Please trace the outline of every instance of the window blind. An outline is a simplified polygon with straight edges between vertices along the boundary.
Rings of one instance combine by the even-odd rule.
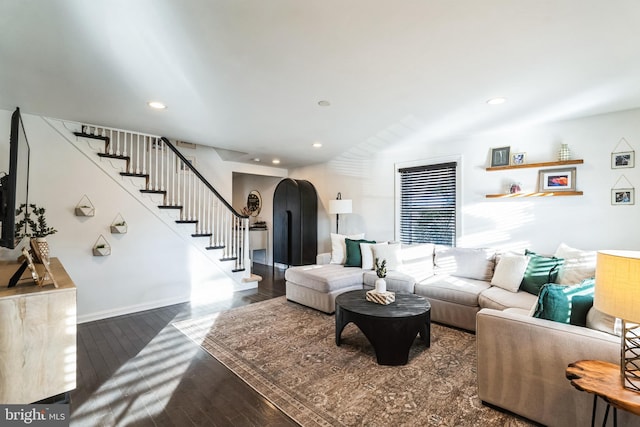
[[[422,243],[431,243],[455,246],[456,228],[456,162],[446,163],[399,169],[401,190],[400,217],[400,241],[405,244]]]

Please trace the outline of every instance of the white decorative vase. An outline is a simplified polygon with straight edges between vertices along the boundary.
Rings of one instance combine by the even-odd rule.
[[[569,148],[568,145],[563,143],[560,148],[559,151],[558,157],[559,161],[566,161],[571,159],[571,153]]]
[[[378,278],[375,282],[375,291],[378,293],[386,293],[386,282],[384,278]]]

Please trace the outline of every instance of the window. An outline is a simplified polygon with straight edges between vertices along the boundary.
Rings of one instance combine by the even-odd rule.
[[[405,244],[422,243],[434,243],[455,246],[456,232],[456,207],[457,161],[437,164],[403,168],[398,170],[400,177],[400,241]]]

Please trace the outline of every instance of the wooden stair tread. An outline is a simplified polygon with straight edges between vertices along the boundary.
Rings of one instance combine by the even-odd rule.
[[[129,161],[130,159],[130,157],[128,156],[112,154],[104,153],[98,153],[98,156],[104,158],[108,158],[124,160]]]
[[[108,142],[110,141],[110,137],[104,136],[89,134],[82,132],[72,132],[75,136],[87,138],[101,140]]]
[[[136,177],[148,178],[150,176],[147,174],[138,173],[124,172],[120,172],[120,174],[121,176]]]

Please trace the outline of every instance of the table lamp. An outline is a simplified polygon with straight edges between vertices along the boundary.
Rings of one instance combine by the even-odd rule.
[[[343,214],[352,213],[352,200],[342,199],[341,193],[339,192],[335,200],[330,200],[329,205],[329,214],[336,214],[336,233],[339,234],[339,214]]]
[[[621,355],[621,371],[622,385],[626,388],[640,393],[640,251],[598,251],[597,256],[594,302],[594,307],[599,310],[622,320]]]

